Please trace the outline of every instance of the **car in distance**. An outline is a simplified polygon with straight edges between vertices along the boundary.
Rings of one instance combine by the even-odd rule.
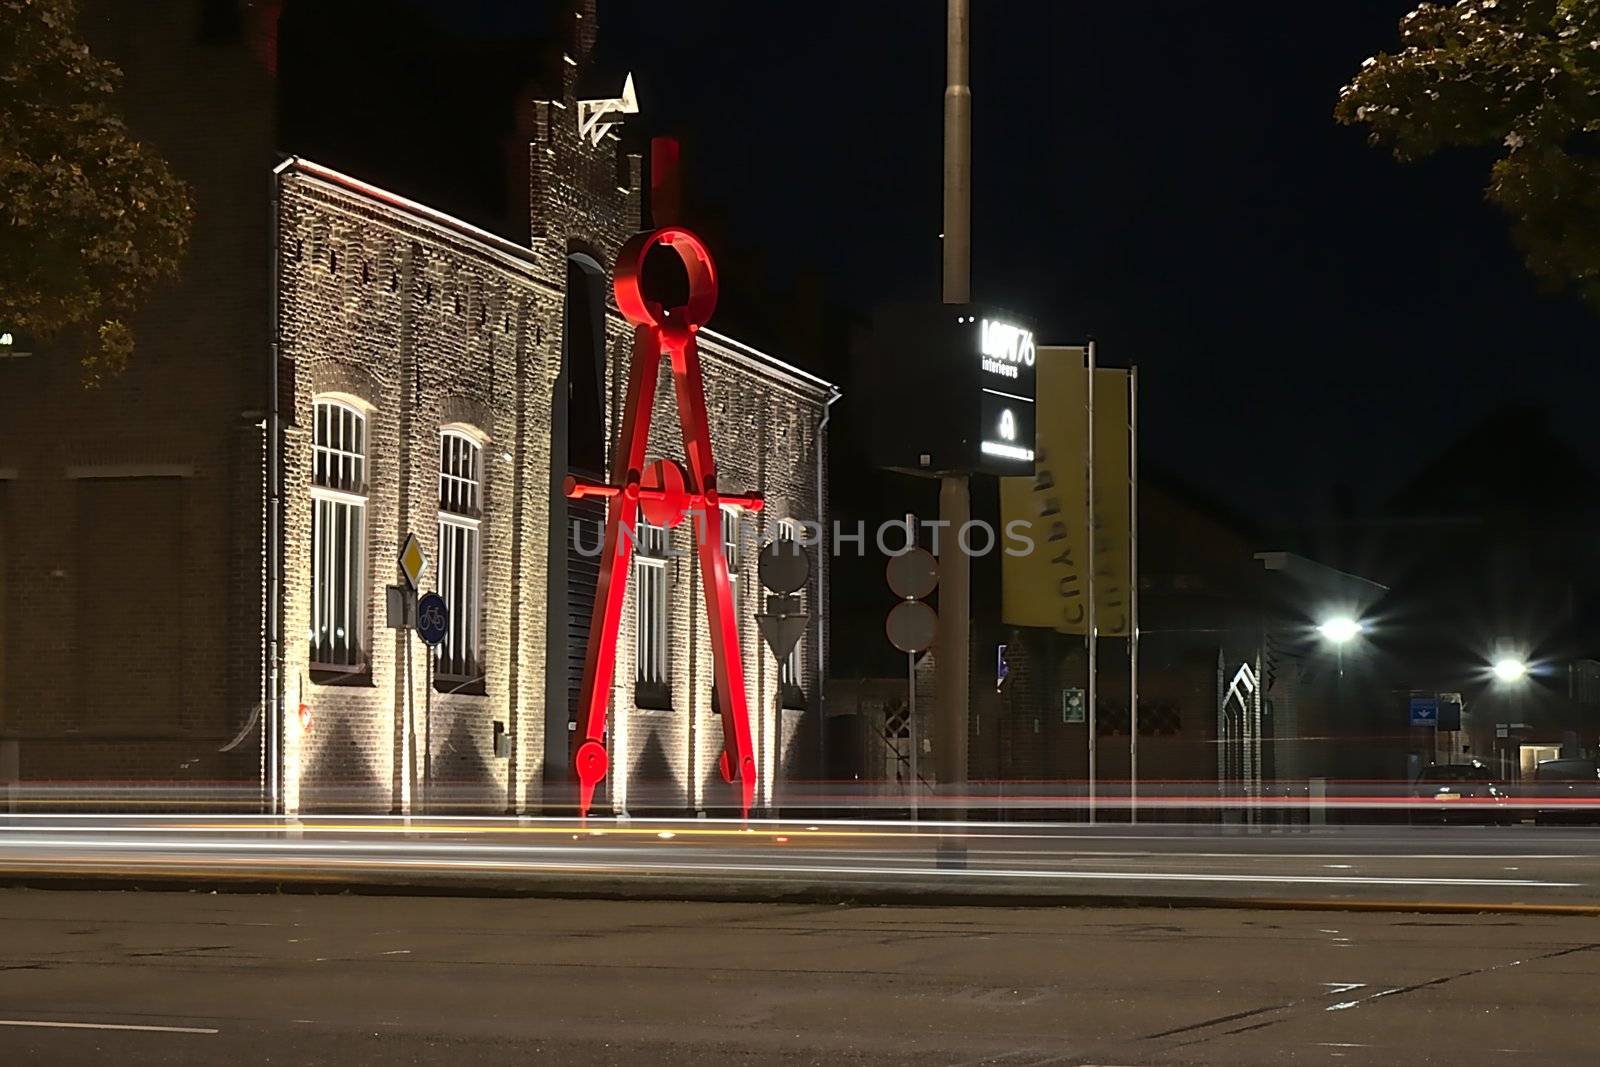
[[[1485,765],[1477,761],[1466,764],[1433,764],[1423,770],[1411,789],[1410,818],[1413,823],[1477,823],[1489,825],[1509,825],[1513,819],[1506,805],[1507,794]]]
[[[1600,823],[1600,763],[1592,759],[1565,758],[1538,762],[1530,792],[1534,799],[1534,815],[1536,824],[1576,823]]]

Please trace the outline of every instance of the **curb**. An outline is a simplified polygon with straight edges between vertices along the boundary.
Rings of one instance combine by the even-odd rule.
[[[482,879],[394,879],[346,878],[334,873],[283,878],[221,870],[174,872],[151,869],[142,871],[57,873],[0,871],[0,889],[63,891],[192,892],[285,895],[334,895],[767,904],[879,907],[1044,909],[1063,908],[1137,909],[1142,908],[1438,914],[1499,914],[1600,917],[1600,904],[1276,898],[1173,895],[971,892],[865,885],[845,887],[788,886],[759,882],[712,883],[667,875],[639,876],[626,881],[544,877],[535,882]]]

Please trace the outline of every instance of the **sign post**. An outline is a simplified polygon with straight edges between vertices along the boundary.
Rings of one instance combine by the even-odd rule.
[[[810,621],[796,593],[806,586],[811,570],[810,557],[798,541],[780,538],[764,546],[759,554],[758,571],[760,581],[770,594],[765,600],[765,613],[755,616],[758,628],[779,666],[781,680],[782,665],[792,652]],[[779,739],[770,737],[766,739],[767,752],[778,751]],[[823,719],[819,708],[818,729],[823,729]],[[772,786],[768,784],[769,807]]]
[[[409,532],[399,551],[397,564],[406,585],[401,590],[402,616],[397,627],[391,618],[391,625],[403,632],[401,640],[404,658],[405,697],[402,711],[404,723],[402,731],[402,765],[405,769],[401,802],[403,814],[410,816],[417,783],[416,750],[416,730],[410,632],[416,625],[416,595],[420,578],[427,566],[427,558],[414,532]]]
[[[424,800],[431,800],[431,700],[434,684],[437,648],[444,640],[448,632],[448,610],[445,600],[436,592],[431,592],[419,598],[416,615],[418,635],[428,647],[427,668],[425,672],[423,746],[423,778]]]
[[[909,769],[909,808],[912,821],[918,821],[920,801],[920,752],[921,740],[917,724],[915,672],[916,655],[934,643],[939,619],[924,599],[937,587],[939,580],[939,562],[926,550],[914,547],[899,555],[890,557],[886,570],[886,577],[892,593],[903,599],[892,608],[886,621],[886,633],[893,646],[907,653],[908,687],[908,727],[910,746]],[[914,525],[908,515],[908,529],[915,529]]]

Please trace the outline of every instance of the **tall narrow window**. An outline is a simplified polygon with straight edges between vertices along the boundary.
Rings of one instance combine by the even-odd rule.
[[[636,610],[636,661],[637,701],[644,706],[666,706],[669,676],[667,631],[669,614],[667,570],[667,530],[639,519],[635,527],[636,538],[633,569]]]
[[[439,590],[449,610],[448,630],[438,652],[437,673],[440,679],[456,683],[481,682],[482,670],[480,623],[482,611],[481,546],[480,535],[482,491],[482,449],[476,440],[458,430],[445,430],[441,436],[438,518]]]
[[[353,407],[335,400],[317,400],[314,405],[313,476],[311,492],[313,510],[310,659],[315,668],[350,672],[364,667],[365,510],[367,497],[365,416]]]
[[[802,705],[804,700],[801,657],[803,639],[795,644],[780,666],[779,686],[782,703],[787,707],[796,707]],[[795,519],[782,519],[778,525],[778,537],[780,541],[793,542],[799,538],[799,525]]]
[[[724,557],[729,574],[730,587],[736,605],[740,595],[738,581],[742,561],[740,549],[740,513],[738,508],[722,505],[720,509],[721,513],[721,539]]]

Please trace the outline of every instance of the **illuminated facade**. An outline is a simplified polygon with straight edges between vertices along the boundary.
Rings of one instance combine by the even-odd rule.
[[[271,171],[272,211],[261,202],[265,165],[242,178],[176,165],[202,195],[230,196],[240,219],[272,222],[223,234],[200,230],[185,283],[153,305],[139,336],[153,338],[126,379],[87,401],[73,390],[70,360],[19,361],[0,411],[0,666],[0,743],[23,778],[218,784],[284,810],[571,811],[578,795],[570,749],[597,571],[598,509],[561,493],[564,476],[603,477],[632,357],[632,331],[613,300],[610,273],[624,241],[642,225],[641,162],[601,120],[580,131],[577,88],[594,44],[593,4],[583,4],[544,99],[520,100],[514,137],[526,146],[527,242],[508,240],[309,160],[290,158]],[[824,521],[828,383],[723,334],[699,334],[708,417],[724,485],[764,495],[763,510],[731,509],[717,522],[731,580],[761,807],[775,803],[815,706],[826,562],[802,595],[812,618],[794,662],[778,665],[759,639],[755,551],[786,523]],[[597,812],[738,810],[739,796],[717,773],[723,730],[714,706],[710,632],[687,526],[645,534],[621,616],[606,735],[610,761]],[[421,641],[386,625],[386,587],[401,582],[395,558],[412,532],[429,559],[419,587],[443,593],[454,615],[430,678]],[[682,457],[677,405],[670,386],[657,390],[647,456]],[[76,424],[74,440],[46,449],[40,426]],[[49,624],[36,632],[13,625],[33,604]],[[194,117],[166,132],[173,144],[193,140]],[[628,92],[600,112],[608,122],[627,112]],[[168,627],[141,627],[157,605]],[[234,236],[245,250],[219,251]]]

